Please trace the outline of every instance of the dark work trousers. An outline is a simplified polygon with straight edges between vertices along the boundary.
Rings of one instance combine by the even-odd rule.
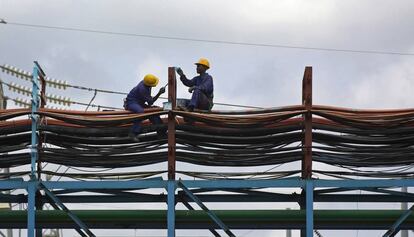
[[[210,110],[210,101],[206,94],[199,89],[197,88],[195,88],[192,94],[192,97],[190,102],[189,105],[190,106],[196,109],[205,110]]]
[[[144,111],[144,109],[140,104],[131,102],[127,104],[127,110],[131,111],[135,113],[143,113]],[[141,125],[142,119],[139,119],[134,122],[134,123],[131,130],[135,135],[138,135],[141,131]],[[150,116],[149,119],[151,122],[151,123],[156,125],[158,124],[162,124],[162,121],[160,117],[156,115],[152,116]]]

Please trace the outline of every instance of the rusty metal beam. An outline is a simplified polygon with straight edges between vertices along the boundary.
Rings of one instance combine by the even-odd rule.
[[[302,178],[306,179],[311,178],[312,174],[312,111],[311,113],[312,107],[312,67],[306,67],[305,70],[302,83],[302,104],[305,108],[306,112],[303,116],[304,126],[303,130],[304,136],[302,142],[302,149],[303,153],[302,164]]]
[[[175,180],[176,159],[175,155],[176,149],[175,124],[175,116],[174,114],[171,110],[168,115],[168,179],[171,180]],[[172,105],[172,109],[173,111],[176,107],[176,81],[175,68],[173,67],[169,67],[168,70],[168,100]]]

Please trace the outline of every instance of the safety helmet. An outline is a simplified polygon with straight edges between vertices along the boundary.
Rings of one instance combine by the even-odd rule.
[[[146,76],[145,74],[144,80],[144,84],[147,86],[153,87],[157,86],[157,85],[159,81],[159,80],[156,76],[151,74],[147,74]]]
[[[210,68],[210,64],[208,60],[205,58],[200,58],[197,63],[194,64],[199,65],[203,65],[207,67],[208,68]]]

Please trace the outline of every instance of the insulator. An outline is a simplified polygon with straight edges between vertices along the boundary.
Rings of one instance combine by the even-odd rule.
[[[56,86],[56,80],[54,79],[52,79],[52,85],[54,88],[58,88]]]
[[[30,107],[31,105],[30,101],[21,99],[22,98],[18,98],[14,99],[15,104],[19,106],[26,107]]]
[[[66,90],[68,85],[67,81],[63,81],[63,89]]]

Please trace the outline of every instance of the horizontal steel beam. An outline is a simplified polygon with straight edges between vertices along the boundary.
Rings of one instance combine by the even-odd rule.
[[[74,210],[73,213],[86,223],[90,228],[113,229],[121,228],[126,229],[141,228],[146,229],[165,229],[167,224],[167,210]],[[305,227],[306,218],[304,210],[213,210],[216,215],[232,229],[299,229]],[[314,210],[314,225],[315,229],[379,229],[383,230],[387,229],[402,215],[404,211],[398,210]],[[204,211],[200,210],[194,211],[176,210],[176,229],[201,229],[218,228]],[[74,228],[74,224],[64,211],[36,211],[36,223],[38,228]],[[27,222],[26,217],[27,211],[0,211],[0,228],[26,228]],[[411,214],[404,222],[401,227],[403,229],[414,229],[414,214]]]
[[[15,180],[13,179],[10,179],[6,180],[0,180],[0,190],[18,189],[26,189],[28,186],[28,181],[23,181],[23,179],[19,179]]]
[[[63,203],[166,203],[167,195],[163,194],[137,194],[133,196],[111,195],[56,195]],[[265,202],[269,203],[284,202],[292,202],[296,203],[300,201],[301,197],[299,194],[285,194],[263,195],[259,195],[251,194],[247,195],[233,194],[198,194],[199,199],[204,202],[221,202],[226,203],[233,202],[237,203],[246,202]],[[314,202],[398,202],[414,202],[414,197],[394,195],[370,194],[323,194],[323,195],[314,195]],[[17,195],[0,195],[0,202],[9,203],[27,203],[27,196],[22,194]],[[177,199],[192,203],[193,201],[187,197],[182,195],[178,195]],[[42,202],[47,202],[48,200],[43,197]]]
[[[96,190],[100,189],[123,190],[131,190],[153,188],[166,188],[167,181],[160,178],[156,179],[121,181],[47,181],[41,182],[49,189],[83,190]],[[182,180],[182,182],[186,187],[191,188],[220,189],[241,189],[278,188],[304,188],[305,181],[299,178],[293,178],[266,180]],[[408,187],[414,187],[414,179],[380,179],[358,180],[327,180],[317,179],[312,181],[315,188],[327,187],[348,188],[358,189],[359,188],[373,188]],[[26,189],[29,181],[2,180],[0,183],[0,189]]]
[[[314,180],[314,186],[317,187],[328,187],[351,188],[366,188],[370,187],[375,188],[380,188],[403,187],[413,187],[414,185],[414,179],[380,179],[358,180],[328,180],[316,179],[318,180]]]
[[[143,180],[121,181],[50,181],[42,182],[46,188],[51,189],[64,189],[69,190],[73,189],[78,190],[83,190],[106,189],[131,190],[141,189],[154,188],[166,188],[166,181],[160,180]]]

